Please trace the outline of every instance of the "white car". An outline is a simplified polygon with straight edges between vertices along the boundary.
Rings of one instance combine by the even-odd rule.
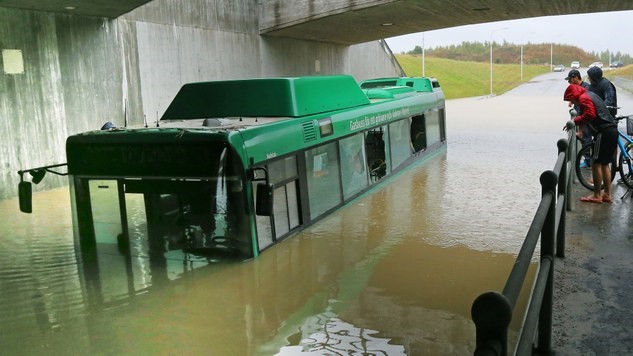
[[[602,69],[603,67],[603,63],[601,62],[593,62],[589,67],[589,68],[593,67],[597,67]]]
[[[579,69],[580,67],[580,62],[578,61],[572,61],[570,67],[573,69]]]

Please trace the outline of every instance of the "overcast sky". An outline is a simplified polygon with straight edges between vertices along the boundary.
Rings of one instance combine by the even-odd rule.
[[[550,43],[574,45],[588,52],[609,50],[614,53],[619,51],[625,54],[633,55],[633,11],[624,11],[587,14],[543,17],[464,26],[413,34],[385,39],[394,53],[406,52],[413,49],[416,45],[425,48],[458,44],[464,41],[475,42],[488,42],[492,40],[498,43],[505,41],[516,44],[539,43]]]

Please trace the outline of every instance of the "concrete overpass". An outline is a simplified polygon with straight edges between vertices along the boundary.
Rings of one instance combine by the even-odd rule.
[[[633,10],[633,2],[626,0],[592,1],[572,0],[292,0],[261,0],[258,5],[259,9],[259,30],[261,35],[348,45],[357,44],[412,33],[465,25],[525,18],[599,12]],[[70,14],[74,15],[116,18],[150,2],[161,4],[160,0],[0,0],[0,7],[17,8]]]

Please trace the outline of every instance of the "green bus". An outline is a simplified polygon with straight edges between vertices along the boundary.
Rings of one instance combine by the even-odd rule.
[[[120,248],[128,249],[131,243],[145,245],[149,254],[163,254],[173,251],[209,259],[249,259],[301,229],[312,224],[415,161],[446,147],[444,96],[438,82],[432,78],[382,78],[358,83],[349,75],[282,78],[269,78],[191,83],[182,87],[155,127],[123,128],[106,125],[101,129],[67,137],[67,174],[69,178],[76,241],[81,248],[91,248],[102,242],[116,242]],[[34,177],[62,164],[20,171],[20,208],[27,213],[31,211],[31,183],[24,180],[27,172]]]

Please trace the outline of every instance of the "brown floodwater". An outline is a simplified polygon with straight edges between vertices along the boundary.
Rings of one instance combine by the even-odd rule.
[[[249,261],[217,264],[200,261],[183,261],[181,254],[167,255],[162,260],[150,259],[133,245],[128,256],[120,253],[114,244],[100,244],[99,253],[86,260],[75,249],[68,189],[64,188],[34,193],[34,214],[19,214],[17,199],[0,201],[0,344],[4,354],[106,354],[295,355],[438,355],[473,354],[476,333],[469,313],[474,299],[483,292],[502,290],[540,199],[539,174],[553,166],[556,157],[555,144],[561,132],[525,131],[474,127],[471,116],[461,113],[462,107],[480,105],[474,101],[448,104],[448,150],[406,170],[322,220]],[[509,341],[515,341],[531,284],[528,280],[515,314]]]

